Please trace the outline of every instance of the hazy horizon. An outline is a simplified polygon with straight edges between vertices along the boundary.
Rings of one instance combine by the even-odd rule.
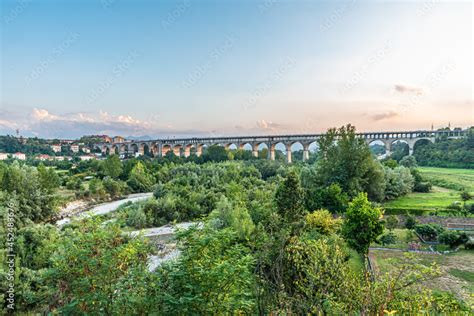
[[[474,125],[472,41],[473,4],[469,2],[398,2],[348,1],[342,2],[234,1],[223,3],[215,1],[162,1],[90,0],[61,3],[54,1],[5,0],[1,6],[1,61],[0,134],[14,134],[17,128],[23,136],[37,136],[47,138],[72,138],[93,134],[161,137],[322,133],[328,128],[351,123],[360,131],[381,131],[414,130],[446,127],[466,127]]]

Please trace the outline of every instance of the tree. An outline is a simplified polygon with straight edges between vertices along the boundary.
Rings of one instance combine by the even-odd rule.
[[[39,178],[39,180],[41,185],[47,192],[51,194],[52,193],[60,186],[60,179],[59,177],[53,168],[46,168],[42,163],[37,167]]]
[[[247,210],[239,205],[234,205],[223,195],[216,205],[216,209],[212,211],[208,218],[213,222],[213,226],[217,228],[232,227],[241,241],[242,240],[249,239],[251,235],[255,229],[255,226]]]
[[[52,268],[49,274],[50,282],[56,288],[55,303],[60,305],[59,314],[81,313],[96,314],[128,314],[131,310],[138,314],[145,313],[142,308],[141,292],[142,286],[136,282],[136,278],[140,278],[145,275],[148,250],[148,246],[139,238],[132,239],[123,233],[118,225],[110,224],[105,227],[97,220],[86,220],[76,229],[70,230],[58,241],[55,253],[51,256]],[[135,279],[135,286],[129,287],[123,285]],[[127,297],[129,306],[123,306],[122,297]]]
[[[119,158],[118,155],[112,154],[114,155],[110,155],[101,163],[101,168],[105,175],[110,177],[114,179],[116,179],[121,175],[123,170],[122,163]]]
[[[128,179],[127,183],[133,192],[147,192],[151,191],[154,180],[142,162],[138,162],[133,168],[130,173],[129,179]]]
[[[203,154],[203,159],[204,161],[208,161],[219,162],[229,160],[229,152],[222,146],[216,145],[212,145],[205,150]]]
[[[399,223],[398,217],[394,215],[391,215],[387,217],[385,223],[385,227],[391,231],[397,227]]]
[[[470,193],[465,190],[462,190],[460,194],[461,200],[462,200],[464,204],[464,208],[466,208],[466,202],[472,199],[472,197]]]
[[[298,176],[294,170],[291,170],[288,174],[285,180],[281,183],[277,189],[276,193],[275,198],[277,209],[280,215],[288,222],[293,222],[297,221],[303,217],[305,212],[304,205],[304,192],[301,186],[300,181]]]
[[[362,254],[367,255],[370,244],[376,240],[383,232],[383,225],[380,219],[382,215],[381,208],[373,207],[370,202],[369,202],[365,193],[360,193],[349,205],[343,225],[343,234],[349,245]]]
[[[414,179],[409,169],[405,167],[400,166],[393,169],[389,168],[385,168],[385,177],[386,181],[385,186],[385,199],[393,199],[406,194],[412,191],[414,186]]]
[[[411,155],[413,156],[406,156],[401,159],[399,163],[402,166],[409,168],[416,168],[417,166],[417,162],[415,156]]]
[[[373,188],[380,188],[383,184],[383,173],[372,170],[378,168],[367,144],[364,139],[357,137],[355,131],[355,127],[349,124],[338,129],[333,128],[328,130],[328,132],[319,139],[319,159],[317,165],[317,169],[320,180],[321,187],[336,183],[348,194],[350,198],[354,198],[360,192],[368,192],[370,197],[377,200],[380,198],[379,194],[372,194]]]
[[[156,300],[155,307],[156,314],[165,315],[173,314],[180,315],[196,314],[201,315],[255,314],[254,288],[256,280],[253,274],[254,260],[248,248],[237,242],[238,238],[231,228],[216,230],[207,228],[201,229],[195,227],[179,233],[177,237],[181,245],[181,254],[175,264],[164,265],[157,270],[158,278],[157,286],[159,290]]]
[[[329,235],[337,232],[340,228],[342,223],[342,219],[335,219],[329,211],[323,209],[321,210],[315,211],[306,215],[305,220],[305,225],[306,229],[315,231],[321,234],[325,235]]]
[[[456,247],[466,243],[469,239],[469,238],[465,232],[449,231],[443,231],[438,237],[438,241],[441,243],[448,245],[452,248],[456,248]]]

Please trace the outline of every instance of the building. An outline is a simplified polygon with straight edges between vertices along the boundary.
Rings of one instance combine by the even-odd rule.
[[[54,144],[50,146],[52,147],[50,148],[54,151],[53,152],[57,153],[62,151],[62,148],[60,144]]]
[[[78,144],[72,144],[70,147],[71,151],[75,153],[78,153],[80,148]]]
[[[8,154],[6,153],[0,153],[0,160],[4,160],[8,159]]]
[[[37,156],[37,159],[42,161],[51,160],[52,160],[52,157],[46,154],[41,154]]]
[[[121,143],[125,142],[125,138],[120,136],[116,136],[114,137],[113,138],[113,143]]]
[[[83,152],[89,154],[91,152],[90,148],[86,147],[83,147],[82,150]]]
[[[24,153],[18,152],[16,153],[15,153],[11,156],[15,159],[22,160],[26,160],[26,155]]]
[[[111,137],[107,135],[93,135],[92,137],[100,139],[103,142],[108,143],[112,143],[112,141],[113,141]]]
[[[82,155],[79,157],[81,161],[86,161],[94,159],[95,159],[97,158],[93,155]]]

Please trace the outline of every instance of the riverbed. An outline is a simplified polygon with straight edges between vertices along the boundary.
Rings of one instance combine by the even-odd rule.
[[[110,202],[104,203],[91,207],[91,209],[75,214],[72,216],[64,218],[56,222],[56,225],[60,227],[71,222],[74,219],[86,218],[88,217],[107,214],[116,210],[122,205],[128,202],[132,202],[132,203],[148,199],[154,195],[151,193],[139,193],[135,194],[132,194],[123,199]]]

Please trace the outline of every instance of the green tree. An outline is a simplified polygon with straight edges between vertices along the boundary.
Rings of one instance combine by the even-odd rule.
[[[417,162],[415,156],[411,155],[413,156],[406,156],[401,159],[399,163],[402,166],[409,168],[416,168],[417,166]]]
[[[394,215],[388,215],[385,221],[385,227],[391,231],[397,227],[399,223],[398,217]]]
[[[319,139],[319,146],[320,150],[317,168],[321,186],[326,186],[336,182],[352,199],[360,192],[368,192],[370,198],[380,200],[380,195],[377,191],[372,194],[373,189],[383,187],[383,173],[372,170],[378,167],[365,140],[356,136],[355,127],[349,124],[338,129],[333,128],[328,130],[328,132]]]
[[[52,268],[49,276],[51,284],[56,288],[55,303],[60,305],[59,312],[66,314],[127,314],[131,312],[138,314],[142,309],[139,290],[141,286],[127,288],[125,293],[122,284],[130,281],[132,271],[142,275],[146,273],[146,263],[148,251],[147,245],[139,238],[131,239],[123,234],[119,226],[114,224],[102,228],[100,222],[93,220],[87,220],[76,229],[68,231],[58,242],[55,253],[51,256]],[[134,306],[124,306],[115,302],[122,302],[121,296],[127,296],[129,304]]]
[[[147,192],[151,191],[154,183],[154,180],[152,176],[145,167],[142,162],[138,162],[133,168],[130,173],[129,179],[128,179],[127,183],[133,192]]]
[[[60,179],[59,177],[53,168],[47,168],[41,163],[37,168],[39,177],[40,185],[49,193],[53,193],[60,185]]]
[[[106,159],[102,161],[101,168],[104,174],[114,179],[116,179],[121,175],[123,170],[122,163],[119,158],[118,155],[112,154],[114,155],[109,155]]]
[[[360,193],[349,205],[343,225],[343,234],[349,245],[362,254],[367,255],[370,244],[376,240],[383,232],[383,225],[380,219],[381,219],[383,213],[380,208],[374,207],[369,202],[365,193]]]
[[[213,146],[209,146],[204,152],[203,155],[203,159],[204,161],[208,161],[219,162],[229,160],[229,153],[223,146],[215,145],[211,145]]]
[[[290,171],[287,175],[285,180],[280,184],[276,191],[275,199],[278,212],[287,222],[294,222],[299,220],[305,215],[304,202],[304,192],[301,186],[299,178],[295,171]]]
[[[234,232],[229,228],[219,230],[190,228],[186,231],[180,232],[177,237],[180,242],[182,252],[176,263],[162,266],[157,272],[159,276],[157,286],[160,290],[155,304],[158,314],[166,315],[170,314],[183,315],[191,314],[204,315],[241,314],[255,314],[255,308],[254,292],[255,286],[255,277],[252,272],[254,268],[254,260],[248,248],[237,242],[238,238]]]

